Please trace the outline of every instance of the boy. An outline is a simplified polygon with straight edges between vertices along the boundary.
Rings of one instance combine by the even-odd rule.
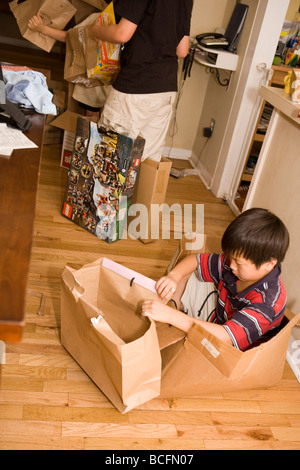
[[[163,301],[169,301],[174,293],[173,299],[183,311],[179,311],[158,301],[143,301],[142,314],[154,320],[171,324],[187,332],[194,322],[199,322],[210,332],[223,341],[238,348],[243,351],[276,333],[283,317],[286,304],[286,292],[281,279],[281,265],[289,245],[289,235],[285,226],[278,217],[265,209],[253,208],[242,213],[228,226],[222,238],[222,254],[193,254],[186,257],[171,270],[168,275],[160,279],[156,285],[157,292]],[[202,307],[201,303],[185,314],[184,304],[192,304],[199,281],[213,282],[217,290],[217,302],[215,310],[204,324],[203,319],[193,318]]]

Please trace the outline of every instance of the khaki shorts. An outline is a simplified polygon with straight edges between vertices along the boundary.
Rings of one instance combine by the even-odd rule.
[[[112,89],[108,97],[98,125],[110,130],[126,135],[134,139],[139,135],[146,140],[142,161],[148,158],[159,162],[161,159],[165,140],[172,114],[173,106],[176,96],[176,92],[159,93],[151,94],[126,94]]]
[[[215,311],[217,300],[217,291],[214,283],[207,282],[203,282],[198,279],[196,272],[194,272],[190,277],[186,285],[185,290],[181,298],[181,309],[190,316],[205,321],[209,321],[211,314]]]
[[[89,88],[79,83],[75,83],[72,96],[75,100],[84,104],[95,108],[99,107],[100,108],[104,106],[108,96],[112,88],[111,86],[98,86]]]

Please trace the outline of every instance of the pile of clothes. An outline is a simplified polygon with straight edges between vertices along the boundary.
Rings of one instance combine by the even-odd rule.
[[[5,85],[5,94],[7,99],[18,104],[22,107],[29,108],[34,108],[37,113],[57,115],[56,107],[52,102],[53,94],[48,89],[46,78],[42,73],[28,69],[19,71],[9,70],[3,67],[3,77]]]

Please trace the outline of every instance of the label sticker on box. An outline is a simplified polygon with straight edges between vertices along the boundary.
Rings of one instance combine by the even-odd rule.
[[[214,347],[212,343],[210,343],[205,337],[201,342],[201,343],[210,353],[214,358],[217,358],[219,356],[220,352]]]

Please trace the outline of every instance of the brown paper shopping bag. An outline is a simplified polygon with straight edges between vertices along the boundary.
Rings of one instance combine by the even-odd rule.
[[[80,83],[86,87],[90,88],[96,86],[103,85],[102,81],[97,78],[87,77],[86,68],[86,56],[89,37],[89,28],[96,22],[100,12],[90,14],[84,21],[83,21],[74,27],[68,30],[66,37],[66,52],[64,68],[64,79],[69,82],[76,83]],[[97,51],[97,42],[90,40],[94,43],[95,55]]]
[[[65,268],[62,279],[63,283],[61,313],[61,340],[63,345],[73,357],[119,411],[123,413],[159,395],[161,378],[161,359],[155,323],[146,318],[140,316],[139,309],[141,302],[146,298],[157,298],[154,287],[154,282],[132,271],[106,259],[102,258],[94,263],[84,266],[78,270],[74,270],[69,267]]]
[[[16,19],[20,31],[23,37],[47,52],[50,52],[56,40],[37,32],[33,31],[28,28],[28,22],[31,17],[39,12],[45,24],[60,30],[63,30],[64,28],[76,12],[76,8],[67,0],[26,0],[18,4],[18,0],[14,0],[8,4],[12,12]]]
[[[292,329],[300,320],[300,312],[292,320],[284,322],[282,330],[275,336],[261,345],[243,352],[218,340],[198,324],[194,324],[190,330],[185,341],[177,346],[175,360],[172,360],[173,351],[171,346],[162,350],[162,356],[163,366],[161,392],[160,397],[184,397],[209,394],[210,393],[222,393],[243,390],[267,388],[274,386],[281,380],[285,364],[288,345]]]

